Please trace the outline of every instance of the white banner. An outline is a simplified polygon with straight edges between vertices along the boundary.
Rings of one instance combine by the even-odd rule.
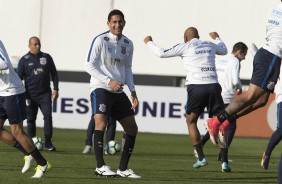
[[[167,133],[172,134],[188,134],[188,131],[184,115],[185,111],[185,106],[187,98],[186,87],[167,87],[145,86],[136,86],[136,89],[139,100],[139,106],[136,110],[136,120],[139,128],[139,132]],[[82,129],[87,129],[88,123],[90,119],[92,110],[90,100],[89,83],[60,82],[59,87],[59,92],[60,96],[57,101],[53,103],[53,126],[57,128]],[[200,118],[198,122],[198,127],[201,134],[205,134],[204,120],[209,116],[205,112]],[[38,112],[37,125],[39,127],[43,127],[43,118],[41,112]],[[121,131],[122,128],[118,123],[117,130]],[[130,94],[127,90],[126,94]]]

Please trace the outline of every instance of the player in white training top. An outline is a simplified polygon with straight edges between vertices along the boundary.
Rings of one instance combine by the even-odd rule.
[[[259,49],[254,58],[253,65],[254,66],[252,76],[249,87],[247,92],[242,94],[239,98],[235,98],[225,109],[216,116],[207,120],[207,127],[209,131],[211,140],[215,145],[218,138],[219,131],[219,127],[222,123],[227,125],[235,119],[238,118],[238,113],[240,113],[240,116],[244,115],[254,110],[251,106],[259,101],[267,102],[270,94],[274,92],[274,87],[277,82],[279,76],[282,54],[282,2],[272,8],[267,19],[266,24],[266,43],[263,48]]]
[[[107,23],[110,30],[95,37],[91,45],[86,64],[86,70],[91,76],[90,86],[91,92],[92,114],[94,117],[95,122],[94,139],[94,148],[97,164],[95,174],[101,176],[114,176],[118,175],[122,177],[136,178],[140,178],[142,177],[137,175],[130,169],[128,169],[128,163],[133,150],[138,129],[134,116],[134,110],[138,104],[138,100],[134,86],[132,68],[133,44],[131,40],[130,40],[122,34],[123,29],[125,25],[125,21],[123,13],[119,10],[114,10],[109,13]],[[120,164],[116,173],[111,170],[110,167],[105,164],[103,157],[103,137],[105,129],[107,125],[107,120],[109,116],[118,120],[124,129],[123,144]],[[123,87],[126,83],[131,93],[131,103],[127,96],[123,91]]]
[[[222,93],[221,93],[224,103],[225,107],[228,106],[234,97],[234,93],[238,94],[239,96],[242,92],[242,86],[240,78],[240,62],[245,59],[248,49],[247,45],[242,42],[238,42],[233,46],[232,53],[226,55],[217,59],[216,60],[216,69],[218,77],[219,84],[221,85],[222,89]],[[228,127],[226,135],[227,146],[228,145],[229,147],[233,139],[236,129],[236,120]],[[202,144],[204,145],[209,139],[209,133],[207,132],[205,136],[202,137]],[[217,160],[221,160],[221,153],[219,153],[217,157]]]
[[[5,48],[1,40],[0,41],[0,132],[1,140],[10,145],[13,146],[22,152],[27,156],[26,158],[30,155],[32,156],[30,157],[35,159],[38,165],[36,168],[36,172],[32,178],[41,178],[45,172],[51,168],[50,163],[43,157],[39,151],[34,145],[30,137],[24,132],[23,127],[23,122],[26,118],[25,90],[25,89],[18,75],[15,71],[10,61],[9,57]],[[10,125],[11,132],[10,132],[4,128],[4,124],[7,118]],[[30,164],[24,166],[22,170],[23,173],[29,169],[31,165]]]
[[[206,107],[210,109],[210,111],[213,115],[224,109],[224,104],[221,95],[221,88],[218,83],[215,65],[215,54],[223,55],[227,54],[227,49],[225,45],[219,37],[219,35],[215,32],[211,32],[210,35],[214,42],[208,41],[203,41],[199,39],[198,29],[190,27],[184,32],[184,43],[180,43],[169,49],[164,49],[156,45],[153,41],[152,37],[148,36],[144,38],[144,41],[152,52],[159,57],[163,58],[174,57],[178,56],[182,58],[187,75],[186,80],[187,91],[186,114],[186,121],[188,128],[190,138],[198,155],[198,159],[193,166],[195,168],[199,168],[208,164],[203,151],[200,135],[197,125],[197,121],[199,117],[203,112]],[[222,162],[222,172],[230,172],[231,170],[228,163],[228,149],[226,144],[221,144],[221,151],[223,155]]]

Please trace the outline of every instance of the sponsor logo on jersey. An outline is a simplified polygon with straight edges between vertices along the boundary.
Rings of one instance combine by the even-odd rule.
[[[202,67],[201,70],[203,72],[212,71],[216,71],[215,68],[216,67]]]
[[[124,43],[129,44],[129,40],[125,39],[124,38]]]
[[[38,69],[34,69],[34,74],[37,75],[41,73],[43,73],[43,69],[41,68],[36,68]]]
[[[40,64],[42,65],[46,65],[47,63],[47,62],[46,58],[40,58]]]
[[[33,66],[33,63],[28,63],[28,66]]]
[[[281,24],[277,21],[273,20],[268,20],[269,25],[270,24],[277,25]]]
[[[99,107],[99,111],[104,112],[106,111],[106,105],[104,104],[100,104]]]
[[[108,37],[104,37],[105,42],[106,41],[109,41],[109,38]]]
[[[126,52],[126,47],[125,46],[121,46],[121,52],[124,56],[125,55],[127,51]]]
[[[271,81],[270,81],[267,86],[268,91],[269,90],[273,90],[275,86],[275,83]]]
[[[207,50],[198,50],[194,52],[197,54],[202,54],[207,53],[211,53],[211,50],[209,49]]]

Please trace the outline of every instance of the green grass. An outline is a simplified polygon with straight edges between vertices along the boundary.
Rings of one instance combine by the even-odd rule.
[[[20,173],[23,165],[23,155],[15,149],[0,142],[0,183],[11,184],[19,183],[22,184],[45,183],[60,184],[82,184],[86,183],[107,184],[125,184],[129,183],[146,184],[158,184],[207,183],[211,184],[236,183],[277,183],[277,171],[282,145],[277,146],[272,155],[269,170],[263,170],[260,166],[261,155],[268,143],[268,139],[248,138],[235,138],[229,152],[229,158],[234,161],[231,163],[232,173],[222,173],[220,164],[215,158],[219,150],[209,142],[204,148],[205,153],[209,162],[208,166],[198,169],[192,167],[195,161],[193,150],[189,137],[182,135],[170,135],[139,133],[136,142],[135,148],[128,167],[132,168],[137,174],[142,176],[142,179],[134,180],[119,178],[101,178],[94,175],[95,162],[93,153],[86,155],[81,154],[84,147],[85,130],[71,130],[55,129],[53,141],[58,151],[54,152],[42,151],[43,155],[52,163],[53,169],[44,176],[44,178],[37,180],[29,178],[35,173],[31,170],[24,174]],[[120,155],[113,156],[105,156],[105,161],[114,170],[118,167]],[[117,132],[116,139],[120,142],[122,136],[122,132]],[[38,136],[43,135],[42,129],[38,129]],[[33,169],[36,165],[33,162]]]

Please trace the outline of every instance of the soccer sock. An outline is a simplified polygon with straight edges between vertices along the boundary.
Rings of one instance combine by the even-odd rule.
[[[103,157],[103,143],[104,131],[98,130],[94,130],[94,150],[97,163],[97,167],[99,168],[103,166],[104,164],[105,166],[105,163]]]
[[[203,147],[201,143],[198,143],[200,144],[194,145],[194,147],[196,150],[198,154],[198,160],[202,161],[205,157],[204,153],[203,152]]]
[[[14,147],[20,151],[25,155],[28,155],[27,151],[25,150],[19,142],[15,142],[17,143],[12,147]]]
[[[207,133],[202,137],[201,141],[203,147],[205,144],[210,138],[209,132],[205,132]]]
[[[34,148],[36,149],[29,154],[27,155],[30,155],[34,158],[38,165],[45,166],[47,164],[47,160],[45,159],[37,148]]]
[[[222,123],[227,119],[231,118],[231,116],[224,110],[223,112],[218,114],[217,117],[220,122],[221,123]]]
[[[281,128],[277,128],[273,133],[269,141],[266,151],[266,155],[270,157],[273,150],[277,144],[281,141],[282,137],[282,133]]]
[[[220,148],[221,150],[222,162],[224,162],[228,163],[228,148]]]
[[[135,142],[136,136],[132,136],[125,134],[123,135],[122,146],[122,151],[121,158],[119,166],[119,170],[123,171],[127,169],[128,164],[131,154],[132,154]]]

